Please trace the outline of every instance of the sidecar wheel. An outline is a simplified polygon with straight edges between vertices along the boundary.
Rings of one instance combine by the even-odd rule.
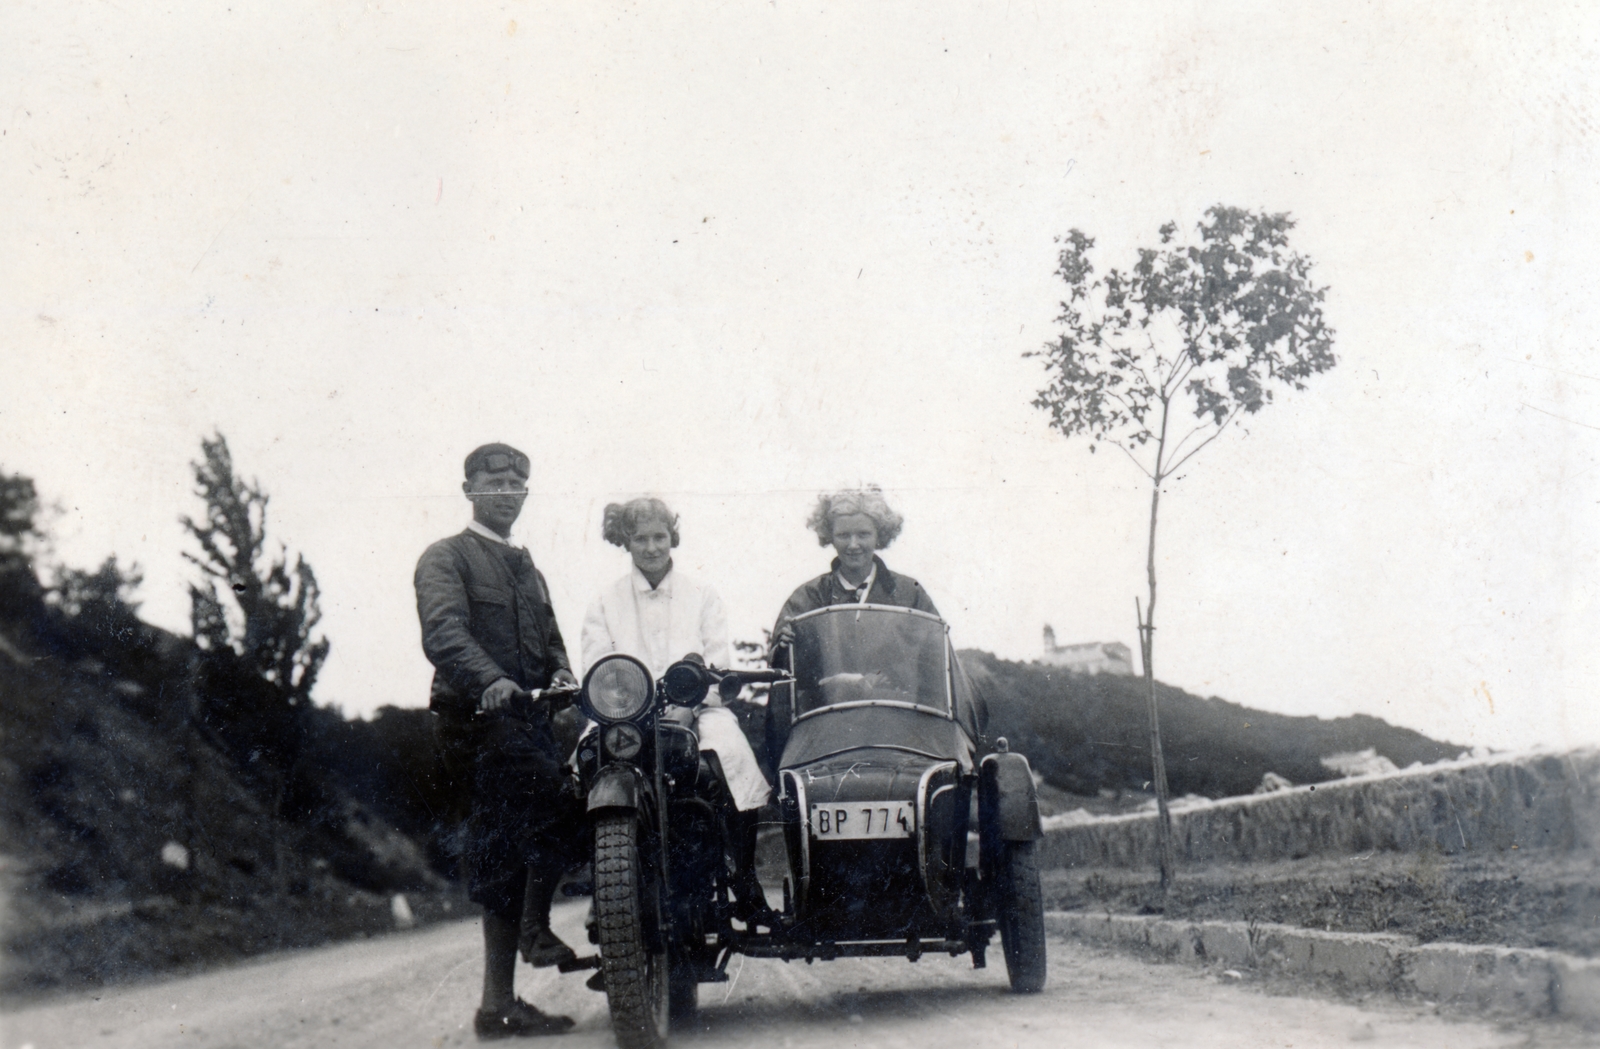
[[[643,876],[638,847],[638,816],[631,813],[600,816],[595,822],[594,903],[605,984],[615,1037],[621,1049],[653,1049],[665,1041],[669,1027],[669,968],[666,950],[651,953],[646,946],[644,927],[646,907],[654,904],[659,889]]]
[[[1037,993],[1043,989],[1047,968],[1042,896],[1033,842],[1005,842],[999,872],[1000,901],[998,920],[1007,971],[1012,990],[1017,993]]]

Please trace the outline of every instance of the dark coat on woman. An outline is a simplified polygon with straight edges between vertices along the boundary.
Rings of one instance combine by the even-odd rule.
[[[858,591],[845,589],[838,580],[839,558],[834,558],[830,571],[798,587],[785,603],[777,621],[777,626],[806,612],[833,605],[858,603]],[[937,610],[927,593],[914,578],[890,571],[880,557],[875,556],[876,576],[865,603],[907,607],[937,615]]]
[[[774,637],[788,621],[808,612],[824,607],[859,603],[859,589],[846,589],[838,579],[839,559],[834,558],[829,572],[803,584],[793,592],[781,610],[773,631]],[[876,573],[865,603],[905,607],[935,615],[939,613],[924,589],[911,577],[892,572],[880,558],[874,556]],[[774,688],[765,715],[762,769],[773,780],[789,731],[789,710],[784,701],[787,692]],[[785,657],[774,651],[775,666],[782,665]]]

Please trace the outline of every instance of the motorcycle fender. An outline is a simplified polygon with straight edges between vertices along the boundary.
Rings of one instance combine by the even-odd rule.
[[[979,781],[981,832],[986,839],[1009,842],[1032,841],[1042,837],[1042,827],[1036,791],[1030,767],[1025,757],[1016,753],[995,753],[982,758]]]
[[[617,763],[605,767],[597,774],[588,791],[586,810],[590,813],[610,809],[640,810],[644,787],[643,774],[632,765]]]

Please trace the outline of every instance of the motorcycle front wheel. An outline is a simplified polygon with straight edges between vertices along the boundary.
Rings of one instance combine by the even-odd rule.
[[[634,812],[601,815],[595,822],[594,905],[607,996],[615,1035],[621,1049],[653,1049],[665,1041],[669,1027],[669,965],[666,950],[650,951],[645,936],[646,908],[657,915],[659,888],[645,873],[640,861],[638,817]]]

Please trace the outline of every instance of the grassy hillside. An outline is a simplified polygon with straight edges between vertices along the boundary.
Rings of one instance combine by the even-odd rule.
[[[1004,661],[982,651],[962,651],[961,661],[989,702],[989,736],[1006,735],[1013,749],[1023,752],[1048,783],[1077,794],[1094,794],[1101,790],[1147,790],[1150,773],[1147,702],[1142,678],[1075,674],[1039,664]],[[1252,709],[1217,698],[1203,698],[1157,682],[1169,786],[1173,793],[1217,797],[1251,793],[1269,770],[1300,784],[1336,778],[1319,760],[1326,755],[1372,748],[1401,767],[1456,757],[1463,749],[1365,715],[1329,719],[1285,716]]]
[[[193,642],[142,623],[125,604],[50,602],[25,562],[0,557],[0,926],[5,940],[0,992],[30,991],[61,983],[96,982],[393,927],[392,894],[408,892],[415,917],[425,918],[455,896],[412,838],[394,827],[398,815],[418,836],[441,842],[427,805],[439,808],[441,785],[417,752],[426,724],[347,723],[332,710],[306,710],[294,730],[310,738],[292,769],[272,768],[239,742],[250,738],[213,716],[238,697],[203,693]]]

